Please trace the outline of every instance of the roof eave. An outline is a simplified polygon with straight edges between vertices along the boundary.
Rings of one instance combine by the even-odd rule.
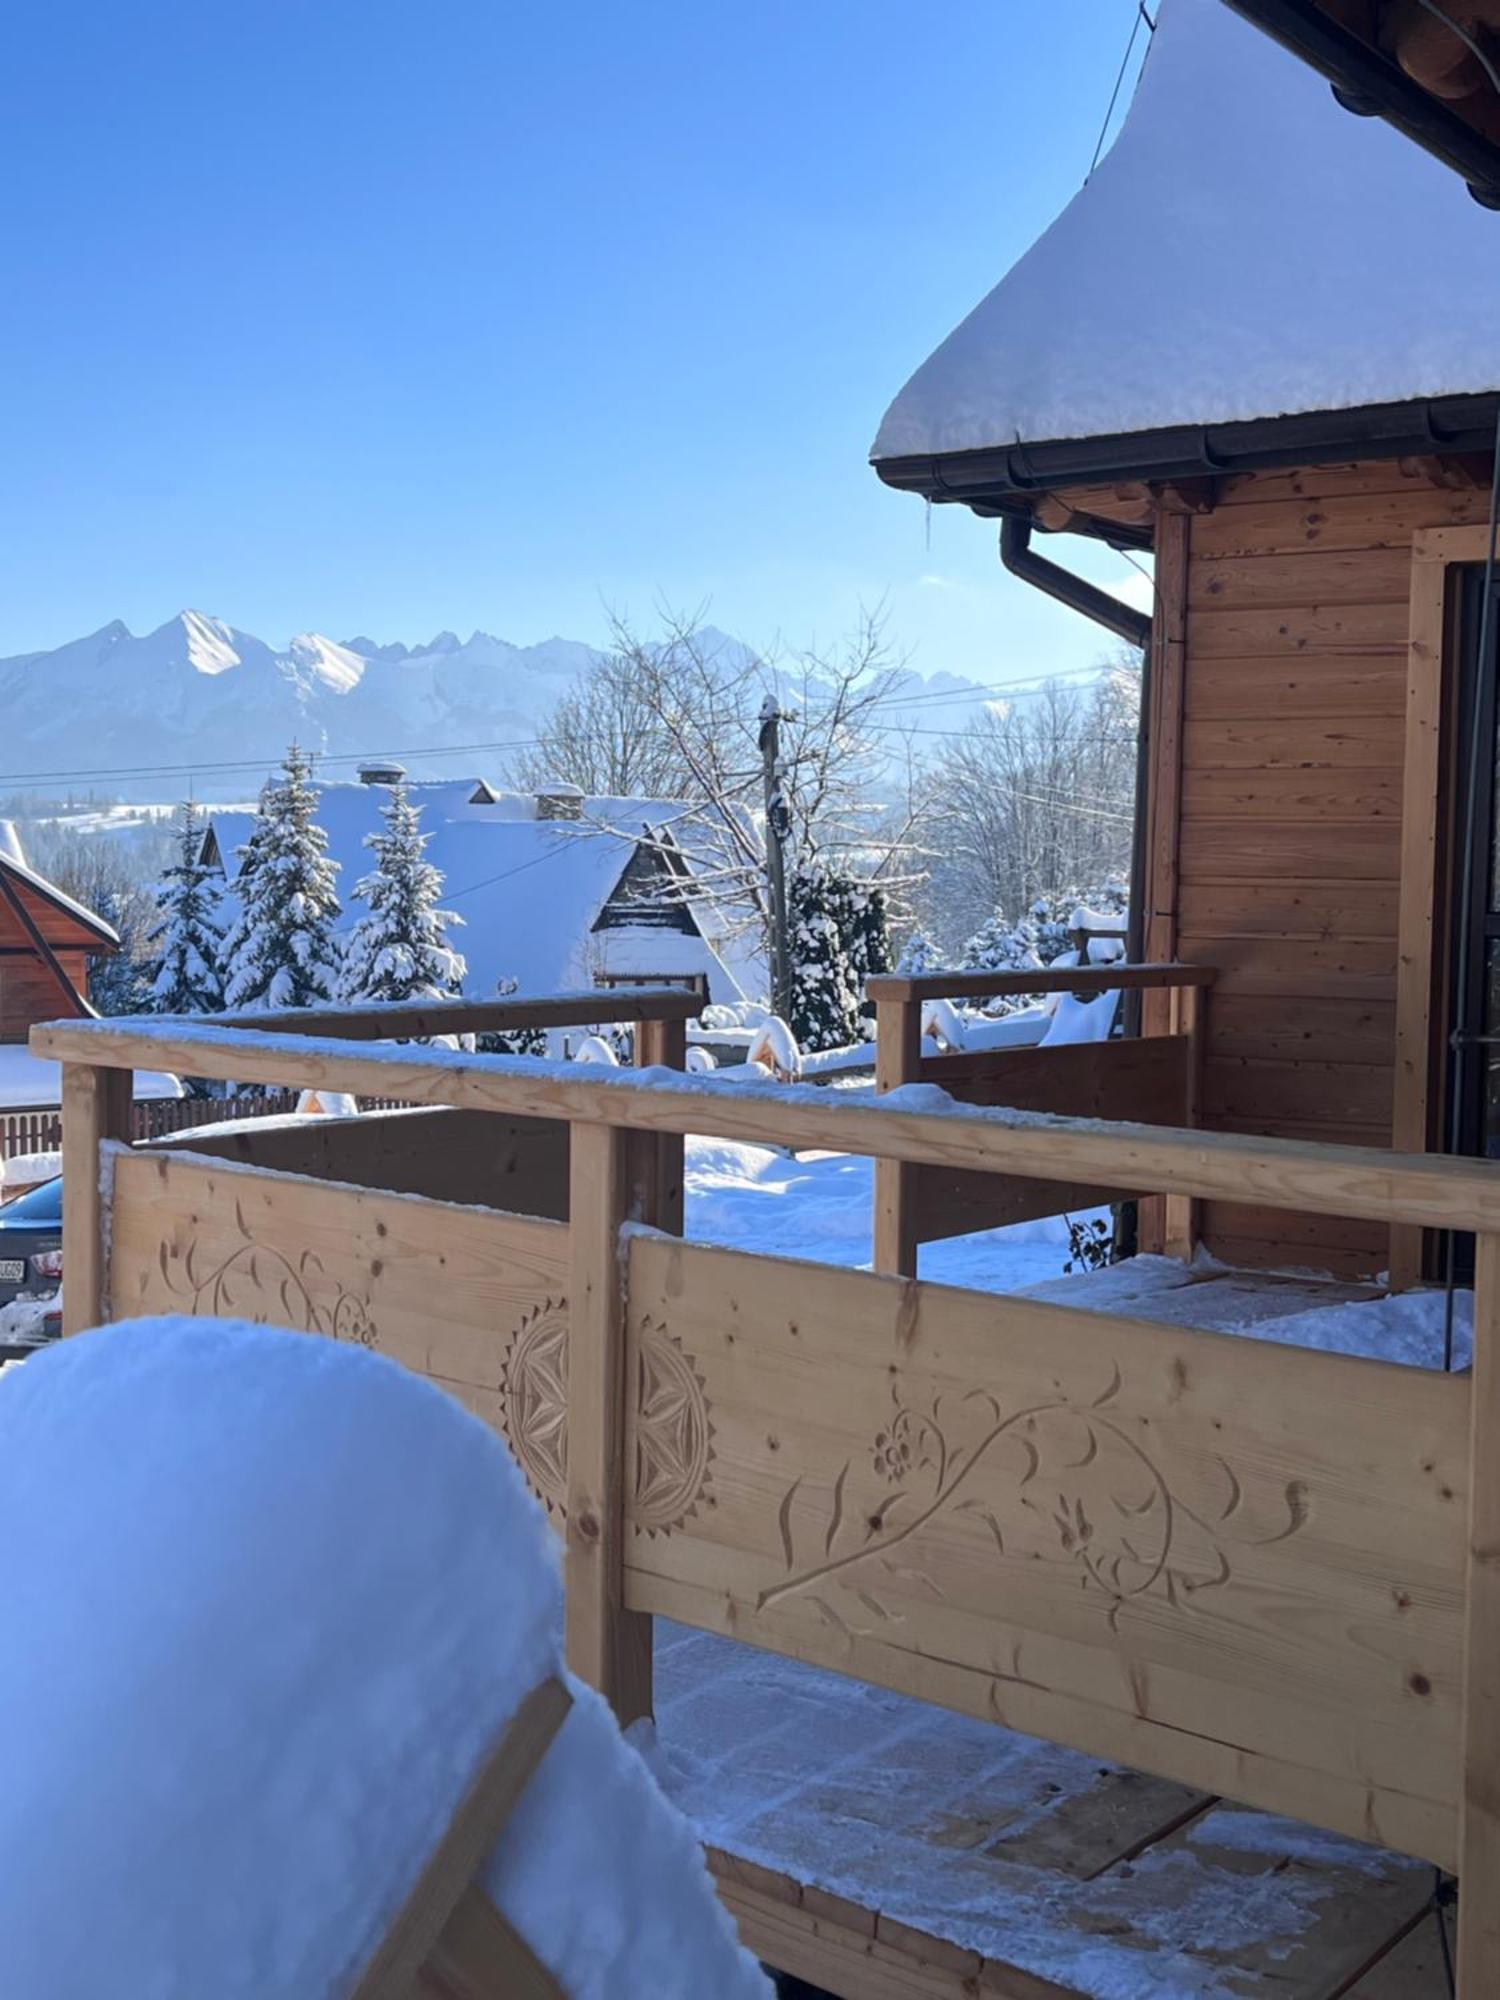
[[[1015,444],[997,448],[873,459],[874,469],[885,484],[939,503],[963,503],[984,516],[1020,511],[1038,494],[1105,482],[1168,481],[1289,466],[1442,453],[1491,452],[1495,443],[1500,391],[1217,424],[1177,426],[1089,438]]]

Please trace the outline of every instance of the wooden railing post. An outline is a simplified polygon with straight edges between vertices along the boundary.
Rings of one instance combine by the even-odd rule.
[[[64,1200],[63,1215],[63,1334],[68,1335],[99,1325],[107,1315],[105,1225],[101,1184],[101,1148],[106,1139],[129,1140],[134,1077],[132,1070],[63,1063],[61,1093]]]
[[[1500,1991],[1500,1234],[1480,1233],[1476,1238],[1473,1377],[1471,1401],[1469,1535],[1465,1604],[1465,1657],[1459,1841],[1458,1982],[1459,2000],[1484,2000]]]
[[[911,1167],[901,1160],[881,1157],[874,1162],[873,1270],[910,1278],[916,1277],[918,1247],[915,1239]],[[880,1094],[917,1079],[919,1073],[921,1012],[920,1002],[904,998],[876,999],[876,1088]]]
[[[620,1232],[630,1209],[626,1131],[618,1127],[576,1122],[571,1127],[569,1220],[571,1263],[569,1306],[567,1511],[565,1545],[566,1647],[569,1666],[610,1701],[622,1726],[651,1712],[651,1619],[626,1610],[623,1603],[626,1487],[625,1445],[627,1394],[625,1295]]]
[[[682,1234],[684,1218],[684,1138],[680,1135],[632,1130],[628,1139],[632,1218],[674,1234]],[[636,1029],[635,1060],[639,1068],[663,1067],[682,1072],[686,1066],[686,1023],[684,1018],[643,1020]]]
[[[1171,991],[1170,1031],[1185,1038],[1186,1084],[1182,1122],[1185,1127],[1194,1128],[1200,1124],[1204,1050],[1204,1020],[1206,989],[1198,986],[1182,986]],[[1190,1196],[1176,1195],[1165,1198],[1164,1250],[1167,1255],[1180,1259],[1184,1264],[1191,1262],[1199,1233],[1199,1204]]]

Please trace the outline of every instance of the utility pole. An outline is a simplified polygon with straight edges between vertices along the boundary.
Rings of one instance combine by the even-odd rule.
[[[763,762],[766,853],[770,908],[770,964],[773,1013],[787,1021],[792,1013],[792,969],[790,961],[784,847],[790,828],[790,812],[783,792],[778,729],[783,718],[775,694],[768,691],[761,708],[758,744]]]

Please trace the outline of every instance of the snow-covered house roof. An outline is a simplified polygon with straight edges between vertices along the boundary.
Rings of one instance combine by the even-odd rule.
[[[1325,81],[1218,0],[1164,0],[1130,112],[1112,149],[1056,221],[909,380],[887,411],[871,455],[888,482],[952,499],[1112,474],[1167,477],[1216,469],[1253,441],[1231,427],[1296,418],[1282,439],[1371,440],[1383,451],[1474,447],[1492,442],[1500,377],[1500,219],[1469,200],[1447,170],[1380,121],[1351,120],[1334,102]],[[1063,444],[1113,439],[1110,451]]]
[[[468,960],[464,989],[470,997],[493,997],[500,980],[515,980],[522,995],[589,986],[597,975],[668,977],[705,974],[715,1001],[741,998],[740,983],[704,930],[711,930],[691,897],[673,904],[676,923],[630,922],[628,906],[616,902],[623,880],[644,854],[656,866],[657,842],[683,807],[644,800],[582,799],[579,820],[539,818],[535,796],[497,790],[472,780],[413,782],[407,788],[430,840],[426,856],[445,877],[441,904],[464,917],[451,942]],[[345,908],[339,927],[351,929],[363,906],[351,904],[355,885],[373,864],[364,839],[380,829],[380,810],[390,794],[379,783],[331,783],[318,786],[317,818],[327,834],[329,856],[339,867],[336,891]],[[221,864],[231,886],[238,869],[237,851],[249,837],[254,815],[249,808],[210,812],[205,852]]]

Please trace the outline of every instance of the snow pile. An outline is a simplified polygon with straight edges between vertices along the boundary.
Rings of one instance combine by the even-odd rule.
[[[156,2000],[333,2000],[351,1989],[519,1699],[557,1665],[561,1595],[551,1537],[500,1439],[431,1385],[362,1348],[225,1321],[131,1321],[60,1344],[0,1380],[0,1508],[28,1529],[5,1546],[4,1595],[16,1645],[0,1720],[0,1850],[0,1991],[18,1996],[127,1995]],[[575,2000],[642,1994],[748,2000],[766,1986],[729,1934],[688,1829],[664,1801],[600,1704],[578,1689],[578,1703],[483,1873],[489,1892]]]
[[[589,1034],[582,1038],[572,1056],[573,1062],[600,1064],[609,1067],[619,1067],[619,1060],[610,1042],[598,1034]]]
[[[0,1200],[9,1199],[27,1189],[57,1177],[62,1172],[62,1156],[60,1151],[49,1150],[15,1155],[0,1161]]]
[[[34,1347],[61,1335],[61,1291],[44,1298],[17,1298],[0,1307],[0,1347],[15,1348]]]
[[[61,1066],[58,1062],[32,1054],[23,1043],[0,1044],[0,1109],[25,1108],[45,1109],[59,1106],[61,1099]],[[137,1102],[181,1098],[185,1093],[179,1078],[171,1074],[137,1070],[134,1074],[134,1097]]]
[[[1112,150],[1058,219],[906,384],[887,412],[871,454],[882,459],[1325,411],[1500,388],[1500,269],[1494,217],[1471,201],[1454,175],[1379,119],[1355,120],[1336,107],[1324,80],[1217,0],[1165,0],[1129,116]],[[1390,254],[1393,243],[1412,246],[1409,259]]]
[[[317,1087],[303,1090],[299,1095],[294,1117],[341,1117],[358,1115],[359,1109],[357,1097],[352,1093]],[[239,1124],[253,1124],[259,1128],[274,1121],[268,1120],[241,1120]],[[219,1127],[200,1128],[199,1137],[204,1130],[223,1130]]]
[[[803,1056],[797,1040],[788,1024],[774,1014],[763,1019],[752,1037],[746,1058],[747,1065],[761,1065],[780,1080],[793,1082],[802,1074]]]

